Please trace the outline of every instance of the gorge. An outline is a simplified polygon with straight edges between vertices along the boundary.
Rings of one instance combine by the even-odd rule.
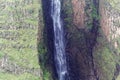
[[[0,80],[120,80],[120,0],[0,0]]]
[[[66,60],[65,47],[64,43],[65,39],[64,41],[64,35],[62,23],[61,14],[61,0],[52,0],[51,5],[52,3],[51,7],[52,5],[51,10],[51,16],[53,20],[54,34],[54,45],[55,49],[54,58],[57,71],[58,77],[59,80],[67,80],[68,74],[67,65]]]
[[[62,25],[64,32],[63,37],[65,40],[65,51],[67,67],[67,71],[69,76],[69,80],[110,80],[117,79],[117,77],[115,78],[116,73],[118,77],[119,72],[118,70],[119,58],[115,58],[117,57],[115,53],[111,50],[115,50],[112,40],[111,41],[107,38],[110,32],[108,32],[110,28],[110,24],[108,28],[107,25],[113,22],[111,21],[107,21],[105,20],[109,17],[106,15],[112,14],[111,17],[113,14],[108,12],[110,7],[104,3],[110,3],[110,1],[96,0],[82,0],[84,1],[78,0],[61,0],[61,10],[60,21],[62,18]],[[58,74],[58,71],[56,67],[57,64],[58,66],[58,62],[56,65],[57,59],[55,62],[54,59],[57,56],[52,54],[54,53],[55,54],[54,50],[56,50],[56,48],[54,45],[56,32],[55,34],[53,25],[55,24],[54,21],[52,23],[53,17],[51,19],[51,10],[53,7],[54,6],[51,7],[51,0],[47,0],[47,1],[42,0],[43,12],[45,27],[44,26],[45,31],[42,33],[46,34],[45,40],[45,44],[48,51],[47,52],[48,57],[47,60],[49,60],[47,65],[45,66],[52,66],[48,68],[48,72],[50,73],[54,80],[59,79],[60,71]],[[56,23],[58,21],[57,19],[58,15],[55,19]],[[117,13],[113,15],[115,15],[120,12],[115,12]],[[57,6],[56,9],[60,6],[55,5]],[[119,51],[116,51],[116,53],[119,53]],[[55,13],[57,10],[54,11],[54,12]],[[117,69],[117,73],[116,70],[116,68]],[[59,28],[58,31],[59,33]],[[46,12],[47,10],[47,14]],[[106,64],[107,62],[107,66]],[[111,64],[111,68],[110,66]],[[117,64],[117,68],[116,67]]]

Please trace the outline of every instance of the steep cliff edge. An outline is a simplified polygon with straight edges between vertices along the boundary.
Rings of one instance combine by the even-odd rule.
[[[72,80],[81,80],[79,79],[86,80],[97,80],[98,78],[96,71],[95,65],[94,63],[94,59],[93,50],[95,45],[97,41],[97,39],[99,28],[99,15],[98,10],[99,6],[97,1],[89,0],[91,1],[83,0],[84,1],[77,0],[73,0],[71,1],[66,1],[62,4],[64,4],[63,9],[63,13],[67,16],[63,16],[65,24],[66,36],[67,41],[66,52],[68,56],[68,61],[70,70],[69,71],[71,79]]]
[[[65,24],[66,35],[67,43],[66,52],[68,56],[68,61],[70,68],[70,76],[75,80],[81,80],[79,79],[86,80],[118,80],[120,79],[116,77],[119,75],[120,66],[119,68],[119,61],[120,57],[119,50],[119,25],[119,8],[118,10],[119,5],[116,4],[120,2],[107,0],[106,1],[100,0],[101,1],[89,0],[69,0],[67,1],[63,1],[63,16]]]
[[[100,57],[101,57],[102,60],[97,62],[99,63],[97,64],[102,64],[99,66],[103,66],[101,67],[102,71],[100,72],[101,71],[97,71],[99,72],[101,77],[100,79],[105,80],[119,80],[120,78],[118,77],[120,73],[120,50],[119,52],[120,46],[119,42],[120,34],[120,23],[119,25],[120,21],[120,10],[118,9],[120,6],[118,5],[120,2],[119,0],[107,0],[103,1],[105,0],[100,0],[100,8],[101,20],[100,22],[102,31],[101,35],[103,32],[104,37],[102,38],[101,38],[99,36],[98,40],[100,43],[102,45],[98,45],[99,47],[98,47],[99,49],[98,49],[97,53],[99,53],[99,50],[101,54],[102,53]],[[101,75],[102,72],[102,74],[106,73],[106,75]],[[103,59],[104,61],[104,62],[102,61]],[[106,39],[105,41],[103,40]],[[101,49],[99,48],[100,47],[101,47]],[[99,38],[101,39],[99,40]],[[102,40],[102,44],[101,42]]]
[[[120,15],[119,4],[118,6],[119,1],[117,0],[66,0],[62,0],[62,13],[61,17],[63,18],[64,24],[66,43],[66,48],[67,60],[69,67],[69,75],[71,79],[72,80],[119,80],[120,78],[120,50],[120,30],[119,26],[120,20]],[[38,30],[42,32],[43,33],[39,33],[44,37],[39,36],[38,42],[39,41],[41,41],[37,44],[39,44],[38,49],[40,48],[39,53],[40,51],[40,61],[42,66],[43,72],[43,77],[48,77],[43,79],[47,80],[50,79],[50,80],[55,79],[57,78],[56,71],[54,64],[53,55],[54,51],[53,42],[54,41],[53,32],[52,21],[50,15],[50,0],[42,0],[43,10],[43,14],[44,18],[41,22],[45,24],[43,25],[40,24],[40,28],[43,28]],[[53,78],[50,77],[52,76]]]

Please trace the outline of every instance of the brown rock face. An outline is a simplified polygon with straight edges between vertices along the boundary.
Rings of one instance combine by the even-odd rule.
[[[68,34],[67,39],[68,39],[67,50],[68,55],[69,59],[70,71],[70,76],[72,76],[72,78],[71,80],[106,80],[115,80],[114,74],[116,75],[117,72],[114,73],[116,62],[114,61],[116,61],[120,62],[112,56],[115,56],[111,50],[111,49],[115,50],[114,47],[116,47],[117,50],[119,46],[118,42],[119,44],[120,42],[117,40],[115,40],[115,42],[112,40],[119,38],[119,33],[120,35],[118,24],[115,25],[115,22],[119,22],[120,19],[118,14],[120,14],[110,7],[109,2],[107,2],[103,0],[71,0],[73,12],[72,14],[73,17],[71,23],[75,24],[71,26],[67,29]],[[99,29],[102,29],[103,34],[99,32]],[[108,44],[111,40],[112,44]],[[100,13],[100,18],[99,20],[98,18]],[[117,53],[117,55],[119,55],[118,51],[116,51]],[[100,20],[100,24],[99,26],[99,21]],[[102,37],[99,37],[100,34]],[[104,38],[103,36],[104,34],[105,36]],[[113,48],[109,48],[112,46]],[[107,4],[107,5],[105,4],[106,2]]]
[[[85,13],[84,10],[85,4],[85,0],[72,0],[73,12],[73,14],[74,18],[73,16],[73,21],[76,27],[80,29],[80,28],[84,28],[84,23],[85,19],[84,21],[85,17]]]
[[[110,20],[110,16],[109,18],[108,13],[104,5],[101,4],[104,4],[103,0],[100,0],[100,7],[101,19],[100,23],[103,31],[106,37],[107,36],[110,34],[110,29],[109,27],[110,23],[109,25]]]
[[[111,58],[113,57],[113,58],[110,62],[109,60],[106,62],[109,62],[108,66],[112,65],[110,70],[109,67],[107,67],[107,65],[104,65],[105,68],[106,66],[106,71],[106,72],[103,73],[102,68],[101,72],[99,69],[100,77],[100,79],[103,80],[109,79],[110,80],[117,80],[116,78],[118,77],[120,72],[119,70],[120,68],[115,66],[120,66],[120,50],[119,52],[120,48],[120,9],[118,9],[120,6],[120,5],[116,4],[120,2],[119,0],[110,0],[104,1],[106,0],[100,0],[100,12],[101,16],[100,21],[101,28],[103,32],[103,36],[104,34],[110,46],[110,49],[108,50],[112,50],[112,51],[108,52],[111,53],[111,54],[107,55],[108,56],[112,55]],[[106,61],[99,60],[104,63]],[[107,53],[106,51],[104,54],[105,56]],[[100,64],[100,66],[104,66],[101,64]],[[110,57],[107,58],[110,59]],[[101,76],[102,72],[103,74],[103,76],[102,74]],[[111,52],[113,51],[114,51],[115,52]],[[104,58],[106,57],[101,57]],[[104,45],[104,42],[103,43]],[[106,74],[106,77],[105,75]]]
[[[68,45],[67,43],[66,47],[66,52],[68,56],[68,62],[70,70],[69,71],[71,79],[72,80],[97,80],[97,79],[94,66],[92,51],[96,41],[96,37],[95,33],[97,33],[97,28],[92,21],[93,21],[96,19],[92,20],[91,16],[87,15],[85,10],[88,10],[86,11],[90,13],[87,13],[91,15],[92,12],[91,3],[95,4],[90,0],[91,1],[81,0],[71,0],[71,4],[67,3],[66,3],[67,5],[66,7],[63,8],[65,8],[69,5],[72,5],[72,7],[71,7],[73,12],[71,16],[72,18],[72,20],[68,20],[74,25],[66,24],[65,26],[69,25],[69,27],[67,27],[66,31],[68,35],[67,36]],[[89,21],[91,25],[92,24],[93,24],[95,28],[94,29],[96,30],[91,31],[87,30],[88,25],[85,24],[85,22],[86,22]],[[66,15],[70,15],[69,13]],[[90,18],[91,20],[90,22],[89,20]],[[89,18],[86,18],[87,17],[89,16]],[[65,17],[68,18],[70,17]],[[66,2],[68,1],[64,1]],[[86,8],[87,5],[87,9]],[[86,20],[84,19],[88,19]],[[97,23],[97,20],[96,21]]]
[[[115,7],[110,4],[112,1],[107,2],[103,0],[100,0],[100,7],[101,21],[100,19],[101,23],[101,27],[104,33],[108,39],[109,41],[114,39],[120,37],[120,27],[119,29],[120,23],[119,25],[120,21],[120,11],[115,8]],[[104,4],[105,2],[106,4],[107,5]],[[115,0],[118,1],[120,0]],[[114,2],[113,4],[115,5]],[[119,7],[118,4],[117,6]]]

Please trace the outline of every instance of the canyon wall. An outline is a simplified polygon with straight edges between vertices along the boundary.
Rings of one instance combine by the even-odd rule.
[[[64,20],[65,28],[66,35],[65,36],[67,40],[66,41],[66,52],[68,57],[69,69],[70,69],[69,71],[71,79],[71,80],[75,79],[73,80],[97,80],[98,78],[96,71],[95,65],[94,62],[93,48],[94,48],[96,42],[98,31],[99,24],[98,26],[96,25],[100,23],[98,21],[98,19],[96,19],[96,17],[98,14],[98,10],[97,12],[98,7],[96,5],[98,4],[98,2],[90,0],[89,1],[85,0],[70,0],[66,1],[62,1],[64,2],[63,9],[63,14],[67,16],[63,16]],[[97,4],[95,4],[96,2]],[[95,24],[94,22],[95,20]]]
[[[70,75],[72,80],[97,80],[119,80],[119,74],[120,68],[119,63],[120,55],[119,48],[120,48],[119,44],[119,40],[120,36],[119,37],[120,32],[119,25],[120,20],[119,17],[120,17],[118,5],[119,1],[101,0],[97,1],[99,0],[66,0],[68,1],[63,1],[63,13],[62,17],[64,18],[65,32],[66,32],[65,36],[67,40],[66,41],[66,52],[68,56],[68,61],[70,70]]]
[[[100,57],[106,62],[103,62],[102,59],[100,63],[98,60],[98,64],[99,62],[103,68],[100,69],[104,70],[100,72],[101,71],[97,71],[100,73],[101,76],[101,79],[104,80],[108,79],[109,80],[119,80],[120,78],[119,79],[120,69],[120,50],[119,52],[120,46],[120,42],[119,44],[120,36],[120,23],[119,25],[120,21],[120,8],[119,10],[120,5],[118,5],[120,2],[119,0],[100,0],[100,9],[99,7],[101,19],[100,20],[100,24],[102,32],[101,34],[105,35],[104,36],[104,38],[100,38],[99,36],[98,41],[101,42],[101,47],[100,44],[98,48],[100,47],[104,48],[100,51],[100,49],[98,49],[98,53],[99,51],[101,52],[102,50],[102,54],[100,54],[104,57]],[[101,74],[105,73],[107,74],[105,75],[101,75]],[[106,39],[104,42],[105,37]],[[105,44],[106,42],[106,46]]]
[[[62,0],[62,7],[61,16],[63,20],[63,23],[66,41],[66,48],[67,60],[69,67],[68,66],[69,71],[69,75],[71,78],[71,80],[119,80],[120,78],[120,50],[120,24],[120,19],[119,0]],[[52,21],[50,15],[50,0],[42,0],[42,3],[43,13],[42,15],[40,11],[39,19],[40,17],[39,28],[38,46],[39,52],[39,57],[43,71],[43,76],[44,80],[56,80],[57,76],[54,64],[54,57],[53,55],[54,51],[53,40],[54,42],[53,32]],[[41,18],[43,16],[43,21]]]

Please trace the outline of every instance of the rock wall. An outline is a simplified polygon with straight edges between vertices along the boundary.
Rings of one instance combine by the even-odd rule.
[[[119,26],[120,18],[120,12],[118,2],[119,4],[119,0],[62,0],[62,13],[61,17],[63,18],[64,24],[63,22],[65,32],[66,44],[65,43],[66,47],[67,60],[69,67],[68,67],[71,79],[72,80],[119,80],[120,78],[120,50],[120,30]],[[50,0],[42,0],[43,15],[44,16],[42,21],[41,18],[39,24],[40,24],[39,29],[38,46],[40,54],[39,57],[42,66],[43,72],[43,77],[45,80],[49,79],[52,80],[57,79],[57,77],[54,65],[54,61],[53,59],[54,57],[52,53],[54,53],[53,41],[54,37],[53,36],[53,32],[52,21],[50,15]],[[40,18],[42,17],[41,13],[39,17]],[[52,76],[53,78],[50,77]]]
[[[92,6],[95,8],[97,8],[94,2],[95,1],[89,0],[91,1],[83,0],[85,1],[77,0],[73,0],[69,1],[63,1],[64,3],[63,9],[63,14],[67,16],[62,17],[64,18],[64,24],[66,34],[65,36],[67,40],[66,41],[66,51],[68,58],[69,71],[71,79],[71,80],[75,79],[73,80],[97,80],[97,76],[96,71],[94,64],[92,51],[94,47],[96,42],[96,38],[98,29],[97,23],[100,24],[97,21],[96,16],[99,14],[97,14],[97,10],[94,10]],[[95,13],[95,17],[91,15],[93,14],[93,12],[92,14],[93,10]],[[68,13],[69,11],[70,10],[73,12]],[[94,21],[96,21],[96,23],[95,25]],[[91,6],[91,4],[92,4],[94,5]],[[89,22],[89,23],[87,22],[88,20]],[[69,9],[68,7],[69,5]],[[72,18],[69,18],[70,17]],[[90,25],[92,26],[89,26]]]
[[[101,0],[100,2],[101,6],[100,4],[101,8],[100,7],[101,16],[101,26],[103,30],[109,30],[107,31],[103,31],[106,33],[104,33],[108,38],[109,42],[111,39],[114,39],[118,37],[119,37],[120,33],[119,32],[120,29],[119,28],[120,24],[119,26],[120,18],[120,11],[118,10],[113,6],[111,4],[112,0],[111,2],[109,1],[103,1]],[[104,4],[105,2],[106,4],[107,5]],[[116,5],[115,2],[114,5]]]
[[[106,41],[103,42],[107,42],[106,48],[109,45],[108,51],[109,49],[109,55],[108,55],[107,54],[107,52],[103,54],[106,54],[106,55],[109,56],[109,57],[105,57],[107,58],[109,58],[105,61],[109,64],[105,66],[103,66],[103,67],[107,68],[102,70],[105,70],[106,75],[104,76],[105,77],[100,79],[105,80],[107,79],[112,80],[119,80],[119,78],[116,78],[119,76],[120,72],[120,66],[119,68],[120,64],[119,62],[120,58],[119,59],[120,55],[119,53],[120,46],[119,42],[120,36],[120,27],[119,29],[120,23],[119,25],[120,21],[120,10],[118,9],[120,6],[116,4],[120,3],[119,2],[119,0],[115,0],[117,1],[113,0],[114,1],[109,0],[101,0],[100,3],[100,9],[101,19],[100,24],[101,22],[101,28],[104,36],[104,40],[106,37]],[[107,67],[109,66],[111,65],[111,67]],[[105,58],[104,56],[103,58],[105,59]],[[103,64],[105,64],[104,61]]]
[[[74,25],[78,28],[84,28],[85,27],[84,23],[85,19],[85,10],[84,12],[85,5],[85,1],[83,0],[79,1],[81,0],[71,0],[73,11],[73,19]]]
[[[66,35],[65,35],[67,40],[66,41],[66,52],[68,56],[68,62],[70,67],[69,68],[71,79],[78,80],[115,80],[120,79],[116,77],[119,76],[119,52],[119,36],[119,17],[120,17],[118,8],[116,8],[120,6],[118,4],[117,6],[117,1],[113,2],[109,0],[88,0],[69,0],[67,1],[62,1],[64,2],[63,11],[64,24]],[[116,3],[117,7],[115,5],[113,6],[114,3]],[[71,11],[71,12],[69,11],[70,9]]]
[[[51,0],[41,0],[42,8],[41,10],[40,8],[39,15],[39,20],[38,35],[38,44],[37,42],[38,46],[39,58],[40,65],[42,69],[43,73],[42,78],[43,76],[43,80],[57,80],[57,74],[54,61],[54,37],[53,28],[53,24],[51,16]]]

